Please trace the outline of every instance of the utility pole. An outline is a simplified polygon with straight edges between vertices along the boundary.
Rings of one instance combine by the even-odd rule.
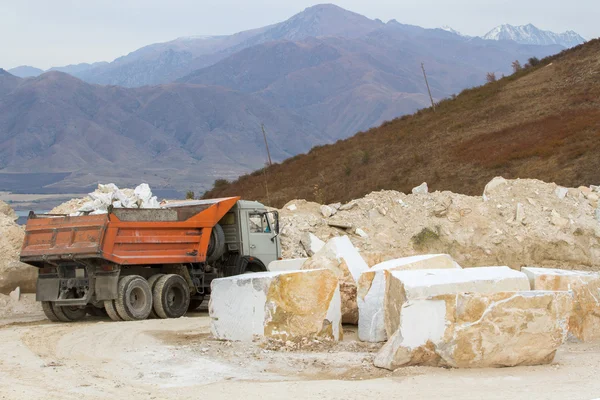
[[[267,140],[264,124],[261,124],[261,127],[265,144],[266,149],[268,158],[268,165],[272,167],[272,160],[271,158]],[[269,193],[268,186],[267,167],[263,168],[263,173],[265,181],[265,187],[267,199],[267,204],[270,204],[270,198]]]
[[[425,81],[428,91],[429,95],[433,110],[435,113],[435,104],[433,100],[432,96],[428,82],[426,74],[424,67],[424,63],[422,61],[421,65]]]
[[[264,124],[261,124],[261,127],[265,144],[266,149],[268,157],[269,166],[272,166],[272,162],[268,145],[265,128],[264,129]]]

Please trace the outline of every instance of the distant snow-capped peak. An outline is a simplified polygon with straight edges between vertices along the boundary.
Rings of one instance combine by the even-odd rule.
[[[445,25],[440,28],[440,29],[453,33],[460,36],[465,36],[465,35],[449,26]]]
[[[562,33],[556,33],[549,31],[545,31],[538,28],[531,24],[516,26],[505,24],[493,29],[483,36],[483,39],[490,40],[512,40],[521,44],[544,45],[550,45],[557,44],[567,48],[576,46],[585,42],[585,39],[573,31],[569,31]]]

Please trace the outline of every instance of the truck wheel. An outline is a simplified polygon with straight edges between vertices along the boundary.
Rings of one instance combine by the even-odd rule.
[[[154,289],[158,280],[164,276],[164,274],[158,274],[151,276],[148,280],[149,285],[153,294],[153,298],[155,297],[154,293]],[[157,319],[159,318],[155,311],[153,306],[149,316],[149,318]]]
[[[110,319],[114,321],[123,321],[123,320],[119,315],[116,310],[114,303],[114,300],[105,300],[104,303],[105,309]]]
[[[122,319],[127,321],[142,320],[146,319],[149,315],[152,309],[152,293],[149,284],[143,277],[135,275],[120,277],[118,287],[118,297],[114,301],[115,307],[117,312]]]
[[[178,318],[184,315],[188,309],[190,301],[190,295],[188,285],[185,279],[179,275],[173,274],[162,276],[157,282],[153,291],[154,301],[154,309],[157,315],[161,318]]]
[[[207,257],[206,262],[210,263],[220,258],[225,252],[225,235],[222,227],[217,223],[212,229],[211,233],[210,240],[207,252]]]
[[[48,301],[42,301],[42,308],[44,313],[49,320],[53,322],[60,322],[60,321],[54,312],[52,305],[52,303]]]
[[[188,312],[197,310],[203,302],[204,300],[204,295],[203,295],[199,297],[201,298],[196,298],[190,299],[190,302],[188,308]]]
[[[78,321],[84,319],[86,315],[86,311],[84,307],[72,306],[59,306],[55,303],[53,303],[52,308],[57,318],[62,322],[73,322]]]

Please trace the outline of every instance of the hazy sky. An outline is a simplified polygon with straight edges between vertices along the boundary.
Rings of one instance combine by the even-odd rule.
[[[182,36],[199,35],[228,34],[282,21],[310,6],[324,1],[284,0],[261,0],[247,1],[221,0],[217,1],[189,0],[0,0],[0,66],[7,69],[20,65],[31,65],[43,69],[82,62],[109,61],[150,43],[166,41]],[[505,23],[516,25],[532,23],[540,28],[560,32],[573,29],[588,39],[600,36],[600,0],[421,0],[417,1],[385,0],[338,0],[333,3],[355,12],[385,21],[396,19],[400,22],[432,28],[448,25],[468,35],[482,35],[495,26]]]

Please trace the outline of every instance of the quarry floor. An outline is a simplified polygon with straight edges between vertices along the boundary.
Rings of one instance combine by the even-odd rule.
[[[159,399],[237,398],[266,400],[286,398],[309,399],[362,399],[367,398],[456,399],[592,399],[600,397],[600,343],[568,343],[559,350],[553,364],[544,366],[470,370],[411,367],[391,372],[372,367],[372,359],[379,346],[356,342],[356,327],[346,326],[344,341],[338,344],[318,343],[301,351],[285,347],[276,349],[263,343],[232,343],[216,341],[210,338],[209,318],[206,312],[199,311],[177,320],[149,320],[137,322],[117,322],[95,317],[79,323],[59,324],[48,322],[40,312],[0,319],[0,399],[42,398],[49,399],[102,399],[106,398]]]

